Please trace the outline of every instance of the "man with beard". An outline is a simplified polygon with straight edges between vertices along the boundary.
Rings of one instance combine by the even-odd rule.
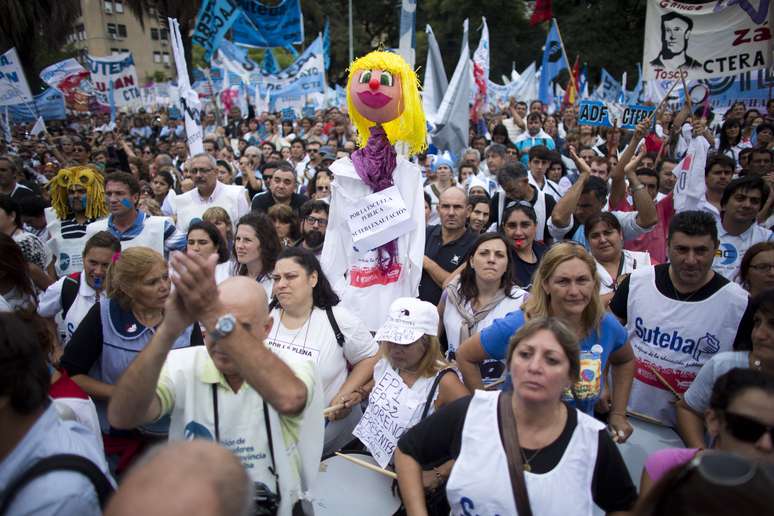
[[[319,200],[310,200],[303,204],[300,209],[301,232],[302,236],[293,246],[302,247],[313,252],[319,258],[321,254],[329,217],[329,205],[325,201]]]

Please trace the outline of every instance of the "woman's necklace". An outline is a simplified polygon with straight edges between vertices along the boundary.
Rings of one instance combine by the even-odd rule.
[[[532,468],[530,462],[535,459],[535,457],[546,447],[541,447],[532,454],[530,458],[527,458],[523,448],[520,448],[520,452],[522,456],[523,460],[523,468],[525,472],[531,472]]]
[[[753,369],[761,371],[763,369],[761,360],[754,357],[755,356],[751,353],[750,352],[749,359],[750,367]]]
[[[311,317],[314,310],[314,306],[313,306],[305,320],[293,336],[289,344],[292,347],[296,339],[300,333],[304,330],[304,326],[306,326],[306,333],[304,341],[304,348],[307,339],[309,330]],[[277,338],[278,332],[285,312],[283,308],[280,315],[280,320],[275,333],[274,341],[277,342]]]

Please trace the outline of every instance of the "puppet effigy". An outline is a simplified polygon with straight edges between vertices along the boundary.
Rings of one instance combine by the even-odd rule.
[[[399,142],[405,143],[409,156],[418,153],[426,146],[426,124],[418,89],[418,79],[410,66],[397,54],[375,50],[351,64],[347,87],[347,100],[349,115],[357,130],[359,148],[348,158],[341,158],[330,166],[335,178],[332,187],[330,219],[321,259],[322,268],[342,299],[343,305],[358,315],[373,332],[380,327],[393,300],[400,297],[416,297],[422,272],[425,232],[421,169],[397,154],[394,145]]]
[[[81,271],[83,267],[81,255],[86,241],[85,228],[88,223],[107,216],[108,210],[105,202],[104,181],[102,174],[89,167],[78,166],[61,169],[49,184],[52,208],[56,215],[55,219],[47,217],[49,221],[47,228],[51,237],[49,243],[56,261],[55,265],[58,276],[62,276]],[[67,231],[62,231],[63,226],[67,226]]]

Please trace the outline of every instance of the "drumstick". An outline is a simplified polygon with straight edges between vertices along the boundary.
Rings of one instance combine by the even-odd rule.
[[[342,404],[333,405],[323,410],[323,416],[326,417],[335,412],[343,408],[345,408],[345,403],[340,403]]]
[[[627,410],[628,415],[656,425],[663,426],[671,428],[670,426],[659,420],[650,416],[633,411]]]
[[[397,475],[396,473],[379,467],[357,458],[339,452],[335,452],[335,454],[360,466],[393,479],[397,479]]]
[[[504,377],[499,379],[484,387],[484,390],[492,390],[505,382],[505,378]]]
[[[673,388],[659,372],[655,370],[652,366],[648,365],[648,369],[656,376],[659,381],[671,391],[678,400],[682,400],[682,396]]]

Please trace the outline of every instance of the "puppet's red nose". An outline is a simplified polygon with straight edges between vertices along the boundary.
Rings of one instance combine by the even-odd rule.
[[[371,90],[375,90],[379,88],[380,84],[380,80],[376,77],[372,77],[369,82],[369,87]]]

